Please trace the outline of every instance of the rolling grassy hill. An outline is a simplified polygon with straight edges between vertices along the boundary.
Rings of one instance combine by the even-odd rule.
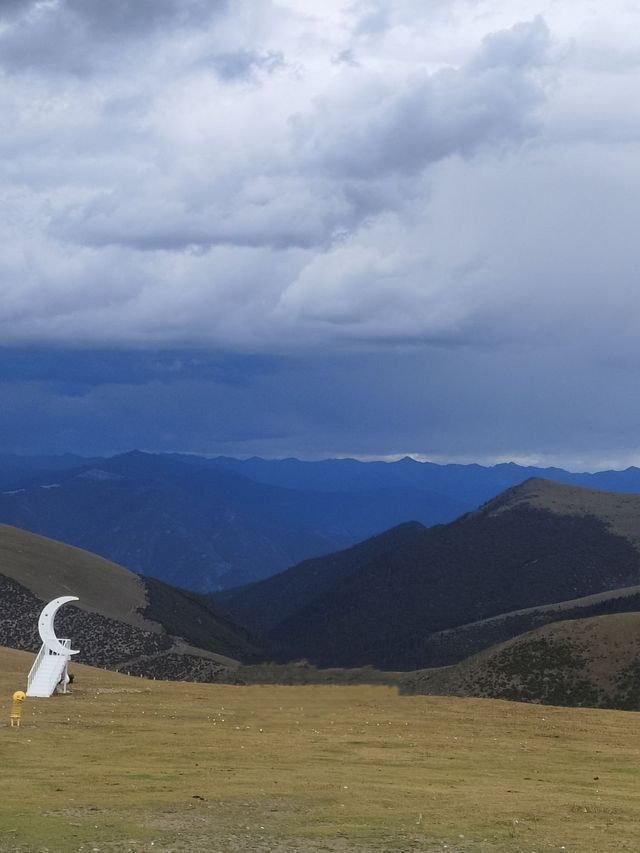
[[[545,707],[487,700],[405,696],[388,687],[244,687],[149,681],[78,665],[72,695],[26,701],[20,730],[0,719],[0,736],[5,784],[0,802],[0,852],[7,853],[90,851],[150,851],[308,853],[410,853],[508,853],[637,851],[640,846],[640,802],[637,795],[637,715],[621,712]],[[6,697],[23,683],[32,655],[0,648],[0,693]]]
[[[224,605],[246,623],[261,626],[275,653],[284,659],[299,657],[324,666],[355,666],[368,664],[390,669],[412,669],[460,660],[472,652],[549,620],[635,608],[640,580],[640,496],[603,492],[538,480],[529,480],[449,525],[428,529],[412,526],[397,529],[349,551],[305,563],[256,586],[226,593]],[[577,604],[574,600],[622,589],[610,596]]]
[[[57,619],[58,635],[73,637],[81,651],[80,660],[106,666],[134,668],[141,672],[151,669],[163,675],[181,678],[202,671],[202,677],[235,662],[237,658],[252,660],[257,652],[247,633],[232,622],[210,600],[135,574],[88,552],[5,525],[0,525],[0,643],[18,648],[34,650],[38,648],[37,620],[44,603],[52,598],[68,594],[78,595],[80,601],[61,610]]]
[[[493,647],[454,666],[413,673],[405,677],[401,686],[405,692],[443,695],[488,697],[559,705],[599,707],[639,711],[640,707],[640,613],[634,612],[550,624]]]
[[[463,659],[493,645],[548,624],[564,620],[584,619],[592,616],[616,613],[632,613],[640,611],[640,586],[633,586],[609,591],[576,599],[503,613],[493,617],[433,633],[425,639],[424,649],[429,657],[443,666]]]

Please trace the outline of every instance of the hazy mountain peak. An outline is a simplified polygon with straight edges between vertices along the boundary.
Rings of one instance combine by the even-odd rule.
[[[116,456],[111,457],[111,461],[116,460],[126,460],[147,459],[159,454],[151,454],[147,452],[136,449],[131,450],[124,453],[114,455]]]

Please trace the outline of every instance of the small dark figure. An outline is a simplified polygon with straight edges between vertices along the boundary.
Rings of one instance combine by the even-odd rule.
[[[74,679],[73,673],[65,672],[55,688],[57,692],[65,694],[69,692],[72,692],[71,689]]]

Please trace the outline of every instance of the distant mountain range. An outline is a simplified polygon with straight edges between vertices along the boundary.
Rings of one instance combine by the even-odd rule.
[[[574,617],[638,609],[640,604],[640,496],[588,490],[533,478],[513,488],[451,524],[428,529],[418,524],[404,525],[340,553],[305,562],[259,584],[220,594],[219,600],[237,619],[259,631],[279,659],[303,658],[322,666],[370,666],[407,670],[455,662],[483,648],[549,622]]]
[[[476,465],[440,465],[405,459],[391,463],[343,459],[318,461],[210,458],[178,454],[149,454],[135,451],[115,457],[87,459],[74,455],[41,457],[0,456],[0,521],[85,548],[136,571],[194,591],[207,592],[239,586],[272,576],[304,560],[336,552],[404,523],[416,522],[424,526],[447,523],[532,476],[599,489],[640,492],[640,468],[585,474],[504,464],[488,467]]]
[[[165,456],[134,452],[84,465],[26,477],[0,491],[0,521],[85,548],[140,573],[192,590],[209,591],[258,579],[284,569],[306,557],[335,551],[412,517],[430,525],[447,520],[463,512],[466,506],[450,498],[409,487],[381,487],[356,493],[298,490],[260,483],[206,460],[188,461]]]
[[[576,473],[553,467],[542,468],[503,463],[488,467],[475,464],[440,464],[416,461],[409,456],[395,462],[364,462],[352,459],[334,459],[318,461],[303,461],[295,459],[268,460],[255,457],[243,460],[217,456],[211,463],[240,473],[256,481],[288,488],[322,491],[340,491],[357,492],[380,488],[398,487],[425,490],[451,498],[464,505],[466,510],[475,508],[505,490],[532,478],[538,478],[600,490],[640,493],[640,468],[632,467],[620,471],[610,470],[593,473]]]
[[[15,483],[21,482],[30,478],[53,474],[59,471],[63,471],[100,462],[100,458],[88,458],[73,454],[32,456],[24,456],[8,454],[0,454],[0,488],[6,488]]]

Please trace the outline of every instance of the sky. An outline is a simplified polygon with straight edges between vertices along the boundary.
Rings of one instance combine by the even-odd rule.
[[[388,458],[408,454],[439,461],[519,461],[591,470],[640,463],[640,252],[637,229],[640,194],[640,5],[618,0],[280,0],[2,0],[0,15],[0,453],[116,453],[134,448],[234,455]]]

